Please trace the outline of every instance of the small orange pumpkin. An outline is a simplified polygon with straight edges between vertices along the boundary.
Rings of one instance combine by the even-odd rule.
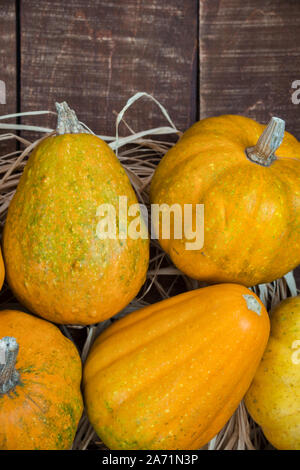
[[[223,284],[191,291],[139,310],[114,323],[97,338],[87,359],[84,370],[84,394],[88,416],[98,435],[110,449],[157,449],[197,449],[207,443],[224,425],[233,413],[248,388],[256,370],[266,345],[269,332],[269,318],[263,304],[253,293],[243,286],[231,284]]]
[[[250,286],[260,283],[266,283],[278,278],[294,268],[300,263],[300,144],[292,135],[284,131],[284,121],[274,117],[266,127],[246,117],[229,115],[204,119],[198,122],[185,132],[177,144],[169,150],[159,164],[152,181],[150,195],[152,204],[180,204],[183,210],[184,204],[191,204],[193,208],[193,229],[196,229],[195,210],[196,204],[204,204],[204,246],[199,249],[186,249],[186,243],[190,241],[184,236],[176,240],[172,231],[170,239],[162,239],[161,225],[154,227],[160,239],[160,244],[169,255],[177,267],[192,278],[213,282],[235,282]]]
[[[68,450],[72,445],[83,408],[82,396],[80,391],[81,371],[81,360],[73,343],[64,336],[56,326],[28,314],[17,311],[5,310],[0,312],[0,450]]]

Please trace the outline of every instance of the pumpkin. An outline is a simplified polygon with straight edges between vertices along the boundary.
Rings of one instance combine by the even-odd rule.
[[[32,153],[22,175],[16,192],[9,207],[3,235],[3,249],[8,283],[17,298],[31,311],[50,321],[63,324],[92,324],[109,318],[125,307],[137,294],[145,280],[149,257],[149,242],[145,227],[141,221],[141,238],[121,237],[117,227],[115,235],[108,230],[98,233],[98,225],[105,220],[99,216],[99,208],[108,203],[118,215],[120,196],[126,196],[128,207],[138,202],[128,177],[111,148],[101,139],[84,131],[73,112],[64,103],[58,106],[58,118],[57,135],[48,137],[42,141]],[[134,218],[127,218],[128,227]]]
[[[219,431],[234,412],[250,384],[267,343],[269,331],[269,317],[263,305],[256,295],[243,286],[232,284],[211,286],[187,292],[134,312],[116,322],[99,335],[92,347],[84,368],[83,378],[85,402],[88,416],[98,435],[110,449],[122,450],[197,449],[204,445]]]
[[[5,270],[3,260],[1,247],[0,250],[0,289],[2,288],[4,280],[5,274]]]
[[[46,321],[22,312],[10,310],[0,311],[0,450],[66,450],[71,447],[83,408],[82,396],[80,391],[81,371],[81,362],[76,348],[71,341],[64,336],[57,327]]]
[[[191,222],[187,221],[187,228],[181,237],[174,237],[174,225],[171,220],[171,233],[169,238],[163,238],[162,230],[168,219],[163,219],[162,214],[153,222],[155,231],[161,245],[179,269],[192,278],[210,282],[235,282],[248,286],[269,282],[280,277],[300,264],[300,143],[290,134],[284,131],[284,121],[278,118],[272,118],[268,126],[264,126],[246,117],[230,115],[202,119],[186,131],[176,145],[168,151],[157,167],[151,185],[150,196],[152,204],[179,205],[184,214],[184,204],[191,204],[192,210]],[[204,204],[204,230],[200,214],[197,221],[197,204]],[[198,248],[196,237],[191,233],[197,229],[200,235]],[[203,234],[205,243],[200,243]]]
[[[265,435],[274,447],[281,450],[300,450],[300,296],[283,300],[271,313],[271,334],[264,354],[251,386],[245,397],[245,403],[249,412],[253,418],[262,428]]]

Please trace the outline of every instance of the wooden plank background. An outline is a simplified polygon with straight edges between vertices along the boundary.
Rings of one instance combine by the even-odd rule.
[[[287,120],[287,128],[300,138],[299,106],[292,103],[292,82],[300,78],[299,64],[300,50],[300,1],[296,0],[170,0],[163,1],[119,0],[74,0],[68,3],[62,0],[18,0],[1,0],[0,17],[0,79],[7,83],[7,105],[0,105],[1,113],[42,109],[54,109],[54,101],[66,100],[95,132],[110,134],[114,132],[115,112],[119,111],[129,97],[137,91],[146,91],[152,94],[166,106],[178,127],[183,131],[198,118],[225,113],[243,114],[264,122],[274,113]],[[128,117],[134,129],[162,124],[162,118],[156,106],[146,102],[141,106],[134,106]],[[53,120],[44,117],[34,120],[45,125],[54,125]]]
[[[7,88],[7,103],[0,105],[0,115],[13,112],[45,109],[54,110],[54,102],[65,100],[76,110],[79,117],[98,134],[114,134],[115,113],[121,109],[129,97],[138,91],[145,91],[155,96],[168,110],[178,128],[184,130],[199,118],[226,113],[243,114],[265,123],[273,113],[286,120],[288,130],[300,139],[300,106],[292,103],[292,82],[300,79],[300,0],[290,0],[74,0],[68,2],[61,0],[0,0],[0,79],[5,81]],[[161,125],[164,121],[159,111],[153,104],[146,102],[141,106],[134,106],[128,115],[128,120],[134,130]],[[29,122],[54,127],[54,118],[42,116]],[[6,150],[8,144],[0,143],[0,152]],[[10,142],[10,149],[14,150],[16,142]],[[29,123],[28,119],[23,118],[21,123]]]
[[[300,77],[300,0],[295,0],[200,0],[200,107],[200,118],[227,113],[244,115],[266,123],[273,114],[286,120],[286,128],[300,139],[300,121],[299,117],[300,107],[292,103],[292,82]]]
[[[17,94],[18,96],[17,84],[16,61],[17,63],[16,52],[16,15],[15,2],[8,0],[1,0],[0,7],[0,79],[5,83],[6,91],[6,104],[0,104],[0,115],[4,115],[17,112]],[[7,141],[0,144],[0,151],[11,150],[15,150],[15,141]],[[6,133],[10,131],[4,131],[1,133]]]
[[[196,118],[196,90],[198,39],[197,35],[198,17],[198,2],[193,0],[151,1],[128,0],[124,1],[95,1],[77,0],[70,2],[59,0],[52,1],[22,0],[20,12],[21,36],[21,109],[25,111],[39,109],[54,109],[54,102],[66,100],[70,106],[76,109],[80,118],[97,133],[112,135],[115,131],[115,112],[120,111],[129,97],[138,91],[146,91],[154,96],[165,105],[180,128],[187,128]],[[155,127],[166,123],[156,105],[146,102],[141,106],[135,106],[127,116],[134,130]]]

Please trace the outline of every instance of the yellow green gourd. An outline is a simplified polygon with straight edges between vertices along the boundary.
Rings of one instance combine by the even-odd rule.
[[[3,249],[7,280],[16,297],[31,311],[53,322],[67,324],[90,324],[105,320],[120,311],[135,297],[145,280],[149,258],[149,239],[133,238],[121,239],[117,230],[115,239],[100,239],[97,233],[97,226],[100,220],[98,210],[100,205],[110,203],[118,214],[119,196],[126,196],[128,205],[137,204],[137,198],[124,169],[109,146],[97,136],[86,133],[71,110],[64,103],[58,106],[58,120],[57,135],[48,137],[42,141],[32,153],[22,175],[15,195],[9,207],[3,235]]]
[[[271,313],[271,334],[265,352],[251,386],[246,395],[245,402],[248,410],[252,417],[261,427],[266,437],[273,446],[281,450],[300,450],[300,296],[283,300]]]

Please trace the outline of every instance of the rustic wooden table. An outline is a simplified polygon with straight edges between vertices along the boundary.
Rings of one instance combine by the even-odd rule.
[[[293,103],[293,83],[300,78],[300,0],[140,0],[75,0],[68,2],[61,0],[0,0],[0,79],[7,84],[6,104],[0,104],[0,114],[45,109],[54,110],[54,102],[66,100],[84,122],[98,134],[114,134],[115,114],[136,91],[145,91],[155,96],[168,110],[177,127],[183,131],[199,118],[225,113],[243,114],[265,123],[272,114],[286,119],[286,128],[300,138],[300,104]],[[149,102],[140,106],[130,108],[128,119],[134,130],[162,125],[162,117],[156,106]],[[54,117],[43,117],[43,125],[54,127]],[[22,118],[22,124],[29,123],[28,118]],[[40,116],[35,123],[41,123]]]

